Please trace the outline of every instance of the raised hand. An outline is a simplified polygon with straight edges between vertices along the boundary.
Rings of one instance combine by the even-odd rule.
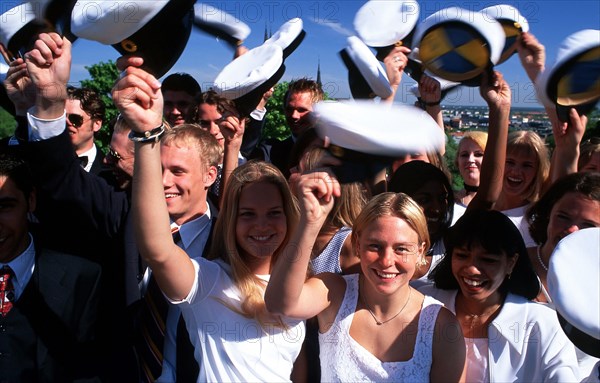
[[[31,80],[35,86],[37,94],[37,103],[44,102],[58,102],[66,100],[66,86],[70,77],[71,59],[71,43],[67,38],[63,37],[56,33],[41,33],[35,42],[33,49],[25,54],[25,61],[28,73]]]
[[[411,51],[409,47],[403,46],[399,46],[401,47],[396,47],[390,51],[388,55],[384,59],[384,63],[389,82],[392,87],[397,87],[400,83],[402,78],[403,72],[408,62],[408,55]]]
[[[298,198],[301,210],[301,216],[306,224],[315,224],[322,225],[322,224],[333,207],[334,197],[339,197],[341,192],[340,185],[337,179],[331,173],[324,171],[317,171],[315,172],[303,174],[298,182],[296,194]]]
[[[419,84],[419,88],[420,98],[426,103],[439,103],[441,99],[441,85],[439,81],[434,78],[424,74],[421,77]]]
[[[517,49],[520,60],[530,80],[534,83],[540,73],[544,70],[546,57],[545,56],[545,47],[537,39],[533,34],[525,32],[520,35],[517,41]]]
[[[121,76],[113,88],[112,93],[113,101],[122,115],[134,131],[138,132],[142,132],[154,129],[162,124],[163,102],[162,94],[160,89],[161,85],[159,81],[152,75],[139,67],[143,64],[143,59],[138,57],[122,57],[117,60],[117,67],[122,70]]]
[[[555,141],[556,147],[563,147],[574,148],[571,150],[576,150],[582,140],[588,120],[585,115],[579,115],[575,108],[571,108],[569,111],[569,122],[560,122],[553,124],[553,134]]]
[[[480,93],[482,97],[487,103],[489,108],[501,108],[501,107],[510,109],[511,101],[511,90],[507,83],[500,72],[494,71],[492,75],[484,74],[482,77],[482,82],[480,86]]]
[[[36,96],[36,89],[28,73],[25,61],[21,58],[17,58],[10,63],[6,78],[4,83],[7,93],[7,95],[14,105],[15,107],[16,114],[24,116],[29,108],[35,104]],[[0,50],[4,49],[0,43]]]

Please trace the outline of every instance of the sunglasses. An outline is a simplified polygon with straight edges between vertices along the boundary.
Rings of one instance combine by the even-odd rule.
[[[85,121],[85,118],[79,114],[75,114],[71,113],[72,114],[66,114],[66,117],[70,124],[76,128],[80,128]]]

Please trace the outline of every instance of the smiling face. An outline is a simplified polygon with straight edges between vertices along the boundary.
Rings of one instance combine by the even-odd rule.
[[[257,274],[269,274],[271,257],[284,241],[287,230],[286,217],[281,194],[277,186],[268,182],[260,181],[245,185],[240,193],[238,212],[236,220],[236,240],[238,248],[242,257],[253,272]]]
[[[362,230],[358,239],[358,247],[357,251],[360,258],[361,269],[367,281],[381,294],[391,294],[407,284],[414,274],[417,263],[424,251],[424,246],[420,244],[417,232],[410,227],[403,219],[393,216],[382,216],[373,221]]]
[[[166,90],[163,95],[164,99],[163,118],[173,127],[185,123],[188,116],[194,104],[194,97],[184,91]]]
[[[484,152],[482,148],[473,140],[466,138],[460,141],[458,152],[458,169],[465,183],[472,186],[479,186],[481,166]]]
[[[504,281],[508,274],[512,273],[515,264],[518,257],[517,255],[510,258],[503,254],[492,254],[485,250],[482,246],[475,244],[469,247],[465,246],[458,246],[453,249],[451,261],[452,274],[457,281],[462,294],[466,299],[479,302],[486,305],[490,305],[500,303],[502,299],[502,295],[498,290]]]
[[[202,160],[197,148],[174,142],[168,145],[161,144],[161,157],[163,186],[169,214],[172,220],[180,225],[198,217],[205,213],[207,206],[207,190],[216,178],[217,171],[214,166],[207,166]]]
[[[128,137],[130,130],[115,129],[111,137],[111,139],[108,153],[104,158],[104,162],[111,167],[111,169],[115,177],[118,187],[123,190],[129,188],[133,177],[134,163],[134,146],[132,141]],[[123,122],[117,122],[118,125]]]
[[[538,170],[538,160],[536,156],[532,151],[524,150],[515,150],[507,153],[504,175],[502,192],[509,197],[516,198],[526,199],[530,192],[536,177]]]
[[[561,239],[574,232],[585,228],[596,227],[600,227],[600,201],[593,200],[580,193],[574,192],[569,192],[557,201],[551,210],[547,230],[547,240],[545,246],[548,250],[552,251]]]
[[[445,223],[448,206],[448,191],[442,183],[435,180],[432,180],[427,182],[411,196],[419,205],[423,210],[427,220],[428,231],[431,237],[437,237],[441,228]]]
[[[217,105],[213,105],[205,103],[198,105],[197,118],[201,127],[206,130],[217,139],[218,142],[221,147],[224,147],[224,138],[222,134],[218,124],[222,117],[222,116],[217,109]]]

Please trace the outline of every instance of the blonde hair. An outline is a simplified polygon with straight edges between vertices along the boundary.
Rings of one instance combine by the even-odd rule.
[[[274,165],[261,161],[249,161],[233,171],[224,191],[223,200],[223,206],[216,221],[209,258],[213,259],[220,258],[231,266],[232,278],[242,297],[241,309],[230,308],[247,318],[255,318],[264,329],[267,325],[267,319],[273,319],[265,309],[264,298],[264,282],[255,275],[248,267],[245,260],[240,253],[236,240],[236,230],[240,197],[245,186],[251,184],[259,182],[265,182],[276,186],[281,194],[287,227],[287,231],[282,243],[271,258],[271,267],[276,261],[287,244],[299,218],[299,210],[296,202],[282,173]],[[280,321],[279,326],[284,327]]]
[[[425,256],[431,244],[425,216],[420,206],[412,199],[407,195],[403,193],[397,193],[387,192],[378,195],[371,199],[354,222],[351,240],[353,248],[358,257],[359,241],[361,233],[372,223],[379,218],[388,216],[402,219],[417,233],[419,244],[424,244],[424,249],[417,263],[418,267],[425,264]]]
[[[217,166],[222,162],[223,150],[214,136],[196,124],[183,124],[166,130],[161,139],[161,144],[169,146],[173,145],[177,146],[182,145],[195,148],[202,162],[206,167]]]
[[[542,191],[543,185],[549,175],[550,163],[548,150],[542,138],[536,133],[532,131],[515,131],[508,134],[507,149],[507,158],[509,153],[524,152],[528,154],[532,154],[537,158],[538,168],[534,179],[527,194],[524,199],[530,202],[534,202],[538,200]]]
[[[455,158],[454,163],[458,168],[458,160],[460,153],[462,143],[466,140],[470,140],[477,144],[484,152],[486,147],[488,136],[488,132],[478,131],[467,131],[463,136],[458,145]]]

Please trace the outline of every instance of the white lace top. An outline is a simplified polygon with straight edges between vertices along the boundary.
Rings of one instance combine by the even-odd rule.
[[[434,328],[439,311],[442,306],[439,302],[429,296],[425,296],[422,309],[419,317],[417,337],[412,358],[408,361],[392,362],[382,362],[364,348],[350,336],[349,332],[358,300],[358,274],[344,276],[347,285],[344,299],[336,316],[335,322],[327,332],[319,335],[321,370],[321,382],[358,382],[362,381],[417,382],[428,382],[432,363],[432,344]]]

